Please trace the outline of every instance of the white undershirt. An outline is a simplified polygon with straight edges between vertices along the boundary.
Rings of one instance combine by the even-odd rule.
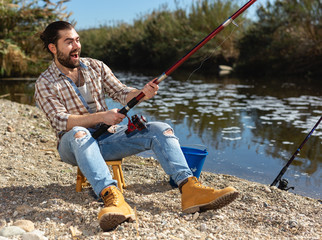
[[[86,81],[83,86],[79,87],[78,88],[81,93],[81,94],[86,102],[87,102],[88,105],[93,112],[96,112],[96,105],[88,87],[86,83]]]

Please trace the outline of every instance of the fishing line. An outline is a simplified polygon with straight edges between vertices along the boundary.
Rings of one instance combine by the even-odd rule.
[[[189,76],[186,81],[190,80],[190,79],[195,72],[201,69],[204,63],[209,59],[210,59],[210,57],[214,55],[216,50],[224,44],[231,36],[235,31],[237,27],[238,29],[240,25],[244,25],[242,24],[246,21],[245,20],[243,21],[239,24],[234,23],[234,27],[231,31],[229,35],[216,47],[215,48],[210,54],[210,55],[205,57],[204,60],[202,60],[200,64],[197,68],[193,70]]]

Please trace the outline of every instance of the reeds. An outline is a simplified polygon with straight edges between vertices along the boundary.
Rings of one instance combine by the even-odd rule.
[[[24,53],[20,48],[20,47],[10,42],[10,40],[6,40],[0,39],[0,64],[1,62],[0,69],[0,76],[6,75],[10,76],[12,74],[16,72],[23,73],[27,70],[27,61],[28,59]]]
[[[176,61],[197,44],[201,40],[222,23],[239,8],[230,1],[212,0],[214,1],[203,0],[198,3],[192,4],[189,9],[182,9],[178,8],[172,12],[164,6],[159,9],[137,19],[131,24],[120,23],[115,26],[104,26],[97,29],[92,29],[81,31],[80,32],[83,49],[83,55],[100,59],[113,66],[124,68],[153,68],[158,69],[168,67]],[[242,31],[236,31],[231,35],[233,29],[229,27],[210,42],[183,65],[183,67],[196,67],[204,57],[209,57],[208,62],[208,68],[217,68],[218,64],[227,64],[238,57],[238,49],[235,48],[235,42],[239,37]],[[242,16],[239,21],[243,22],[246,18]]]

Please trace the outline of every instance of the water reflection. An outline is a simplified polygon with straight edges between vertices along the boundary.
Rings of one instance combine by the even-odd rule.
[[[149,121],[160,120],[170,123],[173,127],[182,145],[189,146],[196,144],[206,146],[209,153],[205,163],[204,170],[219,173],[231,174],[242,178],[270,185],[277,175],[310,131],[322,114],[321,83],[291,80],[283,82],[276,80],[250,80],[205,78],[198,76],[187,80],[186,76],[174,75],[161,83],[158,95],[147,102],[142,103],[129,112],[129,115],[142,114],[146,116]],[[322,133],[322,126],[319,126],[284,175],[295,188],[296,193],[317,198],[322,198],[321,179],[322,155],[321,151]],[[116,74],[123,83],[139,88],[155,77],[143,75],[120,72]],[[32,83],[27,83],[24,87],[4,92],[2,87],[1,95],[10,92],[24,92],[27,85],[32,87]],[[120,106],[107,101],[111,108]]]
[[[21,103],[32,105],[34,105],[34,97],[33,99],[34,91],[34,84],[36,79],[30,80],[24,80],[20,81],[12,80],[8,80],[2,81],[0,78],[0,97],[3,98],[9,99],[9,100]]]

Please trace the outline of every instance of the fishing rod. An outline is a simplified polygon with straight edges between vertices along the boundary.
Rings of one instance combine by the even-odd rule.
[[[287,163],[283,168],[270,186],[275,186],[279,181],[279,185],[278,188],[283,190],[287,190],[291,188],[287,188],[288,181],[285,179],[281,179],[281,178],[284,174],[296,156],[300,151],[304,145],[310,137],[314,131],[320,123],[322,119],[322,115],[310,132],[306,137],[298,148]],[[293,188],[294,190],[294,187],[290,187]]]
[[[230,17],[224,22],[220,25],[201,41],[185,55],[168,69],[164,72],[158,77],[152,80],[156,84],[158,84],[165,79],[183,63],[192,55],[197,51],[216,35],[231,23],[235,24],[237,27],[237,25],[234,21],[237,17],[253,4],[257,0],[250,0]],[[142,91],[139,95],[131,99],[127,104],[127,105],[120,109],[119,113],[126,115],[128,111],[134,107],[134,106],[140,102],[140,101],[145,95]],[[98,137],[107,131],[107,129],[112,125],[102,124],[101,125],[92,135],[96,140]]]

